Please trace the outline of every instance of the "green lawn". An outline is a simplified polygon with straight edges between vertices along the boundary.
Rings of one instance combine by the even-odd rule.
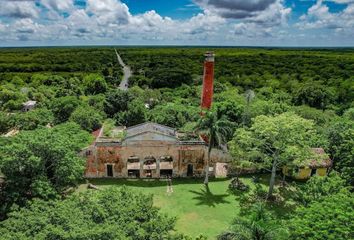
[[[196,238],[200,233],[206,236],[210,239],[214,239],[218,234],[227,229],[233,219],[239,214],[240,208],[235,196],[227,192],[228,185],[231,180],[225,179],[219,179],[211,180],[208,191],[202,183],[202,179],[173,179],[173,193],[169,196],[166,191],[167,189],[167,182],[160,180],[132,180],[110,179],[97,179],[89,181],[101,188],[111,186],[121,186],[125,185],[130,188],[149,194],[153,194],[154,198],[154,204],[161,209],[161,211],[171,216],[177,217],[176,230],[180,232]],[[243,178],[244,182],[253,186],[251,178]],[[79,186],[79,191],[84,191],[88,186],[84,184]],[[268,181],[263,179],[265,184]]]

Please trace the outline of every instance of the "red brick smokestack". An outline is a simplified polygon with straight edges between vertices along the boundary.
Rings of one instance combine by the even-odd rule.
[[[201,108],[204,110],[208,110],[211,108],[213,96],[213,92],[214,72],[214,53],[208,51],[205,55],[204,69],[203,82],[203,88],[201,100]]]

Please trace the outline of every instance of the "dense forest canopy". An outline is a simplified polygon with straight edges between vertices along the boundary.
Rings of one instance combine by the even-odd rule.
[[[129,89],[125,91],[119,88],[123,73],[113,47],[70,47],[64,48],[0,48],[0,134],[13,137],[0,137],[0,170],[7,178],[0,192],[0,219],[6,219],[0,226],[0,233],[28,238],[37,237],[36,233],[24,234],[12,228],[12,223],[24,227],[21,215],[32,217],[29,227],[35,228],[34,222],[39,218],[38,209],[43,200],[54,202],[42,205],[49,228],[58,228],[59,239],[81,239],[67,237],[62,229],[64,225],[51,222],[50,213],[57,206],[61,212],[57,213],[64,219],[73,206],[81,203],[77,196],[61,202],[59,199],[82,179],[85,162],[77,153],[91,142],[89,133],[98,129],[104,124],[108,126],[121,125],[129,126],[148,121],[160,123],[194,135],[200,119],[200,103],[204,53],[211,50],[216,53],[214,93],[212,113],[232,124],[232,134],[225,137],[232,154],[264,169],[273,168],[272,180],[283,165],[299,163],[308,156],[305,150],[312,148],[323,148],[333,160],[334,175],[321,180],[315,179],[295,191],[297,195],[289,197],[299,207],[289,213],[294,217],[288,228],[286,216],[268,216],[256,203],[250,218],[235,221],[230,231],[220,235],[220,239],[239,239],[235,229],[244,228],[247,237],[255,230],[244,225],[251,225],[267,235],[274,234],[273,227],[279,225],[285,227],[282,236],[287,236],[287,230],[294,233],[291,239],[322,239],[327,233],[321,227],[321,222],[313,226],[311,217],[315,213],[319,221],[326,222],[326,212],[322,208],[332,208],[341,213],[350,207],[348,201],[352,196],[351,188],[354,177],[354,49],[305,49],[223,48],[116,48],[124,62],[131,67],[133,74],[129,81]],[[160,226],[160,230],[156,232],[172,239],[173,220],[160,215],[152,208],[145,223]],[[336,221],[338,231],[329,233],[332,239],[353,236],[345,222],[353,217],[352,207],[342,221]],[[103,216],[90,215],[93,209],[79,209],[77,214],[88,215],[87,224],[94,224],[98,216],[103,225],[111,223],[112,219],[106,217],[106,210],[102,210]],[[135,238],[134,234],[121,226],[99,233],[109,237],[120,231],[128,239]],[[246,194],[248,203],[258,201],[265,191],[257,187]],[[37,102],[35,108],[27,112],[22,111],[23,103],[30,100]],[[145,227],[128,225],[140,232],[141,239],[147,239]],[[96,196],[83,195],[93,202],[100,198],[107,200],[105,192]],[[322,233],[315,235],[310,231],[311,227]],[[155,224],[156,219],[164,218],[163,224]],[[141,208],[148,207],[142,203],[132,201]],[[124,223],[131,221],[118,213],[117,219],[124,217]],[[49,231],[37,232],[46,238]],[[300,225],[304,215],[306,230]],[[135,196],[122,191],[116,194],[128,194],[131,199]],[[273,195],[273,183],[268,195]],[[73,230],[81,234],[81,227]],[[269,229],[266,224],[269,220],[272,224]],[[337,205],[336,198],[342,199]],[[275,195],[279,193],[276,186]],[[99,240],[101,235],[95,235]]]

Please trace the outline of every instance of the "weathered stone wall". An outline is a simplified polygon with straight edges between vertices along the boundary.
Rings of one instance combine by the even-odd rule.
[[[132,141],[122,145],[119,143],[108,143],[98,142],[93,146],[87,149],[89,154],[86,153],[87,159],[87,166],[85,174],[86,177],[107,177],[107,164],[111,164],[113,167],[113,177],[128,178],[128,159],[138,159],[140,166],[139,172],[141,177],[147,177],[160,178],[160,162],[164,160],[167,156],[172,158],[173,164],[173,177],[187,177],[188,166],[193,169],[193,175],[199,176],[203,175],[207,156],[207,147],[204,145],[182,145],[177,142],[165,141],[144,141]],[[214,167],[216,162],[226,162],[230,160],[228,153],[214,149],[211,154],[211,159],[210,166]],[[146,159],[156,159],[156,164],[146,165]]]

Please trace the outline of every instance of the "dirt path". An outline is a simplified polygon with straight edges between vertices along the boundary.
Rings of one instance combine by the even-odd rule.
[[[125,64],[118,53],[116,49],[115,48],[115,53],[116,53],[119,64],[123,67],[123,72],[124,74],[121,82],[119,86],[120,89],[123,90],[127,90],[129,85],[129,79],[132,75],[132,72],[129,66],[125,65]]]

